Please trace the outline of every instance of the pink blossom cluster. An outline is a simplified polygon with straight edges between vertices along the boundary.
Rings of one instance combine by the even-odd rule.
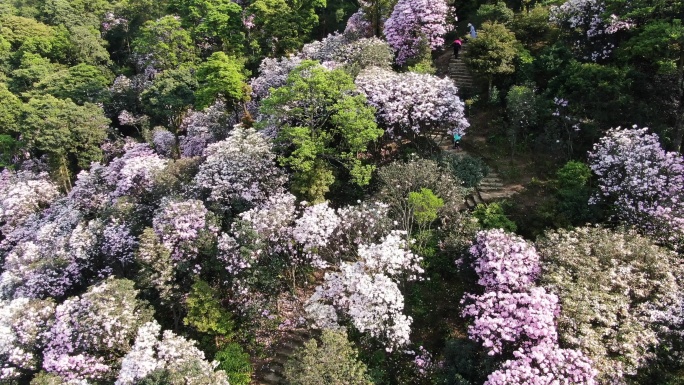
[[[640,230],[661,242],[669,244],[678,244],[684,235],[684,212],[682,188],[684,184],[684,159],[677,153],[663,151],[656,134],[648,134],[648,128],[635,128],[625,129],[618,128],[609,130],[589,154],[590,166],[599,179],[600,196],[593,198],[592,202],[603,200],[613,204],[615,208],[614,214],[616,218],[631,225],[637,226]]]
[[[132,281],[110,278],[93,287],[80,297],[69,298],[56,308],[54,324],[47,335],[47,345],[44,351],[43,368],[47,371],[58,375],[67,380],[106,380],[114,375],[120,359],[130,348],[130,342],[140,326],[151,318],[151,312],[136,298],[137,292]]]
[[[378,118],[387,128],[387,133],[392,136],[408,133],[420,134],[441,129],[454,133],[464,134],[469,125],[464,112],[464,104],[458,96],[458,89],[450,78],[443,79],[429,74],[405,73],[398,73],[388,70],[377,68],[369,68],[358,75],[355,82],[361,92],[366,95],[369,103],[377,109]]]
[[[161,240],[163,245],[171,252],[171,258],[177,262],[188,262],[196,258],[199,252],[198,246],[196,241],[203,236],[215,237],[218,231],[202,201],[196,200],[174,201],[166,199],[153,218],[153,227],[155,232]]]
[[[490,356],[512,351],[515,358],[507,361],[496,371],[489,375],[486,385],[513,384],[547,384],[566,383],[594,385],[597,372],[593,369],[591,361],[579,351],[559,348],[555,318],[559,313],[558,297],[540,287],[533,287],[534,281],[540,270],[539,258],[535,249],[516,236],[507,235],[499,229],[478,232],[476,243],[470,250],[475,260],[473,264],[485,289],[482,295],[466,294],[461,303],[467,303],[462,312],[463,316],[472,317],[474,322],[467,328],[470,339],[481,341]],[[518,258],[506,265],[498,262]]]
[[[367,38],[353,39],[343,34],[335,33],[329,35],[322,40],[313,42],[305,45],[299,54],[299,58],[319,61],[322,65],[328,69],[343,68],[355,73],[365,68],[374,66],[390,70],[394,54],[392,48],[383,40],[373,37]]]
[[[103,31],[109,31],[120,25],[124,26],[128,26],[128,20],[120,17],[116,17],[112,12],[109,12],[104,15],[104,18],[101,24]]]
[[[52,203],[60,194],[56,185],[51,182],[47,173],[40,173],[36,174],[31,172],[23,171],[16,173],[5,168],[0,174],[0,233],[8,233],[14,230],[19,226],[32,214]]]
[[[140,383],[146,376],[155,371],[162,371],[172,373],[184,379],[185,383],[196,384],[201,383],[223,385],[228,385],[228,380],[224,371],[214,371],[216,364],[206,361],[204,353],[195,346],[195,342],[179,336],[168,330],[161,333],[161,326],[154,320],[143,325],[138,329],[134,344],[121,363],[121,369],[114,385],[132,385]]]
[[[478,232],[475,244],[471,247],[470,252],[475,259],[474,268],[479,277],[478,284],[484,286],[486,291],[521,292],[533,286],[540,273],[540,258],[535,248],[519,237],[511,235],[500,229]]]
[[[558,312],[558,298],[553,294],[547,293],[544,288],[535,287],[523,292],[512,292],[488,291],[481,295],[468,295],[463,299],[473,301],[464,307],[462,315],[475,319],[468,329],[468,334],[471,339],[481,341],[484,347],[488,349],[490,355],[501,354],[505,348],[521,344],[525,347],[531,346],[545,340],[557,341],[557,334],[555,324],[555,317]]]
[[[568,384],[580,384],[591,385],[596,384],[594,379],[595,373],[591,361],[580,352],[572,349],[561,349],[554,344],[546,341],[530,348],[529,352],[518,350],[513,353],[516,359],[507,361],[496,371],[489,375],[484,385],[510,385],[514,384],[537,385]]]
[[[343,34],[350,39],[369,38],[373,37],[373,32],[371,23],[367,18],[362,8],[359,8],[355,13],[350,16],[348,20]]]
[[[292,237],[300,246],[302,254],[302,259],[310,261],[314,268],[326,268],[329,264],[322,259],[318,252],[318,248],[325,248],[328,244],[331,237],[342,220],[333,209],[329,207],[328,202],[324,202],[316,205],[306,207],[296,221],[292,233]]]
[[[449,8],[445,0],[398,0],[390,16],[384,24],[384,34],[389,44],[397,53],[396,63],[400,65],[404,64],[407,60],[417,56],[420,52],[421,43],[434,50],[440,48],[444,43],[444,35],[451,30],[452,26],[448,21]]]
[[[285,174],[275,163],[275,155],[271,149],[271,144],[268,139],[251,128],[245,128],[240,123],[234,127],[227,139],[217,143],[209,145],[205,151],[206,161],[200,165],[199,171],[194,180],[195,186],[209,193],[209,200],[224,204],[230,204],[236,200],[240,200],[255,204],[265,201],[270,197],[281,192],[287,179]]]
[[[166,166],[168,161],[162,158],[157,154],[146,144],[135,143],[128,145],[123,156],[115,159],[107,166],[107,170],[105,174],[105,179],[110,186],[113,186],[112,197],[120,197],[126,195],[139,195],[150,190],[154,184],[156,175],[162,171]]]

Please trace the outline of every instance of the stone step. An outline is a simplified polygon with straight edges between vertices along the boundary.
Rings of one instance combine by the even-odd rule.
[[[501,191],[497,192],[482,192],[480,195],[481,199],[487,202],[492,202],[494,201],[506,199],[512,196],[515,193],[513,193],[509,191]]]

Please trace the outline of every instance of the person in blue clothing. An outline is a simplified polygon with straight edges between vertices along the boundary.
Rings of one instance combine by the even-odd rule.
[[[476,38],[477,36],[477,31],[476,31],[474,26],[470,23],[467,25],[469,29],[469,33],[471,38]]]
[[[461,136],[456,132],[454,132],[453,137],[453,148],[458,150],[460,147]]]

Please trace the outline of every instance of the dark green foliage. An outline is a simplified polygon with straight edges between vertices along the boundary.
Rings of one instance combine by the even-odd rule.
[[[307,342],[285,365],[285,376],[291,385],[332,385],[337,384],[360,385],[372,385],[366,374],[366,366],[357,359],[357,352],[348,340],[345,332],[324,330],[320,345],[313,339]]]
[[[447,152],[442,155],[441,161],[454,177],[463,183],[463,187],[472,188],[478,185],[483,178],[490,172],[488,167],[481,158],[477,158],[467,155],[458,155],[448,152]]]
[[[484,383],[488,375],[495,370],[495,361],[480,347],[478,343],[471,341],[466,338],[461,338],[447,341],[443,354],[443,365],[438,376],[438,380],[435,384],[444,385],[478,385]]]
[[[488,22],[506,24],[510,23],[514,16],[514,11],[507,7],[505,2],[499,1],[493,4],[482,4],[477,11],[476,15],[484,22],[484,21]]]
[[[383,132],[375,123],[375,109],[367,104],[364,95],[354,95],[355,87],[352,77],[340,69],[331,71],[312,61],[305,61],[290,74],[284,86],[274,90],[262,103],[261,112],[270,118],[265,124],[279,124],[285,123],[279,131],[277,140],[280,164],[291,168],[294,172],[293,183],[294,190],[307,200],[313,202],[321,201],[335,179],[341,177],[350,179],[352,183],[362,186],[368,185],[374,167],[363,160],[361,155],[367,151],[369,144],[379,138]]]
[[[34,92],[45,93],[50,94],[60,99],[70,99],[78,104],[83,104],[87,102],[95,103],[104,101],[108,93],[108,87],[111,80],[100,68],[85,64],[79,64],[79,65],[53,73],[45,77],[34,84]]]
[[[567,227],[570,225],[582,225],[588,222],[593,222],[600,218],[600,207],[596,205],[589,205],[589,199],[593,192],[589,184],[590,179],[592,175],[590,169],[585,163],[574,161],[570,161],[558,170],[556,178],[557,189],[556,194],[557,199],[556,216],[555,221],[559,227]]]
[[[57,179],[65,186],[69,185],[70,176],[72,171],[89,167],[91,162],[100,160],[102,154],[100,146],[106,137],[106,131],[109,121],[104,115],[102,110],[99,106],[89,103],[79,106],[69,100],[61,100],[49,95],[29,99],[22,107],[21,124],[19,130],[28,149],[37,156],[44,154],[48,155],[52,170],[58,175]]]
[[[169,126],[175,130],[179,128],[183,117],[186,111],[192,106],[195,101],[195,94],[198,84],[192,70],[188,68],[181,68],[179,69],[170,69],[157,76],[150,87],[140,94],[141,101],[146,112],[154,118],[154,122],[160,124]]]
[[[481,225],[485,229],[503,229],[514,233],[517,229],[517,225],[507,217],[501,204],[497,203],[490,203],[488,204],[478,204],[473,212],[473,216],[479,220]]]
[[[136,65],[142,70],[149,66],[159,70],[176,69],[182,64],[191,63],[195,61],[196,57],[194,44],[189,32],[181,27],[181,22],[173,16],[166,16],[157,20],[146,22],[142,27],[138,36],[132,43],[132,49],[137,61]]]
[[[197,109],[206,108],[218,98],[222,98],[230,105],[234,106],[238,103],[245,100],[249,94],[248,87],[246,83],[246,75],[243,63],[234,57],[230,57],[222,52],[216,52],[209,57],[206,62],[202,63],[198,68],[197,75],[199,86],[197,93]]]
[[[249,385],[251,380],[252,366],[248,355],[238,343],[229,343],[214,356],[214,360],[220,362],[216,369],[225,371],[231,385]]]

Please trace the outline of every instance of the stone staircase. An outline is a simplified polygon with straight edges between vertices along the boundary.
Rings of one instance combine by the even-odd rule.
[[[474,85],[474,80],[468,69],[463,61],[463,56],[465,52],[465,46],[459,54],[458,59],[454,58],[452,54],[448,68],[448,73],[449,77],[453,79],[456,85],[460,89],[473,89]]]
[[[484,178],[483,178],[470,195],[465,198],[465,202],[467,207],[472,210],[479,204],[487,204],[499,200],[508,198],[515,193],[515,190],[507,189],[502,179],[495,172],[491,172]]]
[[[286,385],[288,384],[284,377],[284,365],[297,349],[304,346],[304,343],[312,337],[309,330],[305,329],[292,329],[283,334],[278,342],[273,349],[269,357],[260,362],[256,363],[252,383],[254,385]]]

